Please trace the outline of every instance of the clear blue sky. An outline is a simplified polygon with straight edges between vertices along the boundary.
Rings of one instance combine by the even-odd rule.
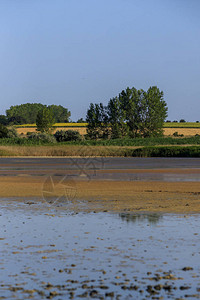
[[[74,121],[81,117],[85,117],[86,111],[90,102],[102,102],[106,104],[109,99],[115,96],[126,86],[146,89],[154,84],[164,91],[165,99],[168,104],[170,120],[183,118],[189,121],[200,120],[200,0],[0,0],[0,114],[4,114],[6,109],[13,105],[31,102],[38,102],[46,104],[61,104],[70,110]]]

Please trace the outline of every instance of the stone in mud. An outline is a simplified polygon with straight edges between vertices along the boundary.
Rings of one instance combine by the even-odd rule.
[[[94,290],[92,290],[89,294],[90,297],[96,297],[98,295],[98,291]]]
[[[154,286],[148,285],[146,290],[149,294],[154,295],[158,294],[159,293],[155,291],[153,287]]]
[[[186,290],[191,288],[192,287],[186,286],[180,286],[180,290]]]
[[[114,297],[114,292],[109,292],[105,293],[105,296],[108,297]]]
[[[191,267],[186,267],[182,268],[183,271],[187,271],[192,270],[194,269]]]
[[[156,290],[161,290],[163,286],[164,285],[159,284],[157,285],[155,285],[154,288]]]

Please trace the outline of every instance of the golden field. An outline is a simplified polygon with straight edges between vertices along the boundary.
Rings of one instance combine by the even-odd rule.
[[[178,134],[183,134],[185,137],[190,136],[194,136],[197,134],[199,134],[200,136],[200,128],[164,128],[164,135],[167,136],[172,136],[174,132],[178,132]],[[79,131],[81,135],[85,135],[86,133],[86,127],[77,127],[74,126],[70,127],[56,127],[53,132],[54,133],[58,130],[75,130]],[[19,134],[27,135],[27,132],[36,132],[36,127],[17,127],[16,129]]]
[[[81,135],[85,135],[86,133],[86,127],[55,127],[55,129],[53,131],[54,134],[57,130],[74,130],[79,131]],[[20,134],[26,135],[28,131],[29,132],[36,132],[36,127],[17,127],[16,129],[19,135]]]

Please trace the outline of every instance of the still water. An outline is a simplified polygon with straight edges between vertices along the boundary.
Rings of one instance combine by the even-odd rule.
[[[23,202],[2,199],[0,213],[0,299],[92,299],[171,299],[200,298],[200,215],[148,214],[128,214],[124,212],[120,214],[105,212],[78,212],[70,211],[67,206],[60,209],[37,203],[31,205]]]

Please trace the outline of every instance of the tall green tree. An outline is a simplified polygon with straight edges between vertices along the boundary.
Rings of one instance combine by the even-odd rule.
[[[55,122],[54,116],[52,110],[46,107],[44,108],[38,112],[36,120],[37,130],[38,131],[47,133],[51,133],[53,129],[53,124],[54,126]]]
[[[88,123],[87,129],[87,133],[88,135],[91,139],[106,138],[108,135],[108,117],[106,112],[106,108],[104,107],[102,103],[98,104],[95,104],[91,103],[87,112],[86,118],[86,122]]]
[[[8,123],[8,120],[6,116],[4,115],[0,115],[0,124],[5,125],[9,124]]]
[[[10,124],[32,124],[36,122],[36,118],[39,111],[45,107],[45,106],[39,103],[28,103],[24,104],[12,106],[7,110],[6,111],[7,118]]]
[[[111,138],[120,138],[127,135],[128,133],[128,127],[126,123],[125,122],[125,116],[126,118],[125,112],[122,106],[122,103],[120,102],[118,97],[116,97],[109,100],[107,108],[108,120],[109,126],[111,130]]]
[[[148,88],[147,92],[144,92],[142,101],[141,102],[141,121],[139,131],[140,129],[140,134],[144,137],[158,136],[163,135],[163,128],[164,122],[168,114],[168,110],[166,102],[164,100],[164,96],[163,91],[160,91],[158,87],[155,86]]]
[[[6,110],[7,119],[10,124],[31,124],[36,123],[36,120],[38,112],[46,107],[50,108],[52,110],[55,120],[55,122],[59,123],[64,122],[68,122],[71,114],[68,110],[68,109],[60,105],[53,105],[47,106],[40,103],[27,103],[25,104],[11,106],[10,109]]]
[[[158,136],[163,134],[163,127],[165,119],[166,119],[168,110],[166,102],[164,100],[164,96],[162,91],[160,91],[158,87],[154,86],[149,88],[146,92],[142,89],[138,90],[135,88],[128,88],[120,93],[118,97],[110,99],[106,108],[101,104],[90,104],[87,114],[88,130],[88,136],[95,138],[106,137],[106,126],[108,133],[111,129],[111,138],[117,138],[122,137],[128,134],[129,136],[134,138],[140,136],[145,137]]]
[[[66,108],[60,105],[49,105],[48,108],[50,108],[52,110],[55,120],[56,123],[64,123],[69,122],[69,119],[71,115],[71,112]]]

